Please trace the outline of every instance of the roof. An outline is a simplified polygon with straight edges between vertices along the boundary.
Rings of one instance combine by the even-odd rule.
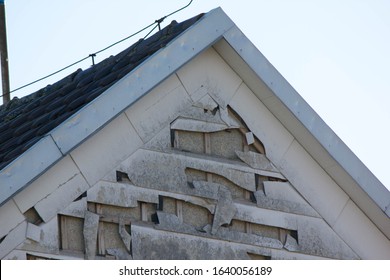
[[[39,128],[49,127],[38,136],[34,135],[29,141],[24,141],[24,145],[18,143],[13,145],[14,154],[3,154],[2,165],[0,172],[0,185],[5,187],[0,188],[0,204],[4,203],[46,170],[110,121],[172,74],[207,48],[212,47],[243,80],[265,106],[283,125],[305,149],[309,154],[328,174],[385,235],[390,239],[390,193],[383,185],[353,153],[258,50],[220,8],[208,12],[199,21],[197,17],[189,21],[182,28],[178,26],[170,28],[183,30],[186,25],[192,26],[173,39],[163,48],[156,37],[150,37],[150,42],[156,41],[156,52],[152,55],[145,55],[146,51],[138,46],[138,50],[146,56],[135,60],[138,64],[132,68],[124,62],[122,79],[118,78],[119,70],[116,75],[110,74],[121,59],[131,52],[131,48],[121,54],[102,63],[98,71],[88,74],[91,69],[81,72],[76,72],[57,84],[51,86],[53,90],[46,89],[54,93],[68,92],[67,97],[58,98],[59,106],[52,100],[50,105],[67,112],[58,117],[54,109],[48,123]],[[26,105],[20,104],[13,109],[6,109],[8,113],[0,116],[3,121],[9,115],[9,119],[0,127],[0,131],[10,131],[19,142],[27,132],[23,132],[24,122],[32,118],[33,123],[44,117],[31,115],[39,109],[46,111],[39,102],[51,96],[43,90],[42,96],[26,101]],[[77,91],[79,82],[85,91],[90,92],[84,100]],[[33,107],[30,113],[22,112],[29,107]],[[73,90],[66,89],[73,84]],[[33,146],[30,141],[36,141]],[[21,112],[19,117],[16,112]]]
[[[83,71],[79,69],[61,80],[21,99],[15,98],[5,105],[0,106],[0,170],[36,143],[46,134],[94,99],[135,68],[153,54],[165,46],[174,38],[190,26],[203,15],[200,15],[181,23],[174,22],[147,39],[140,40],[116,56],[112,56],[101,62]]]

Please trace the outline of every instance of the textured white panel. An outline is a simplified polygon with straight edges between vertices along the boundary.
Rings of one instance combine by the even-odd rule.
[[[311,205],[330,225],[334,224],[337,218],[346,204],[349,198],[344,192],[304,149],[300,144],[294,141],[284,156],[280,164],[281,171],[295,188]]]
[[[125,112],[131,121],[140,136],[144,142],[147,142],[154,136],[164,127],[174,120],[178,115],[181,110],[191,105],[191,100],[178,79],[176,75],[172,75],[162,83],[138,101],[128,109]]]
[[[209,94],[221,107],[226,108],[233,95],[234,95],[242,81],[241,79],[216,52],[214,49],[210,48],[204,52],[180,69],[177,73],[181,81],[193,100],[197,101],[207,94]]]
[[[121,114],[96,134],[73,151],[72,150],[71,155],[84,176],[90,185],[95,184],[98,180],[104,176],[115,166],[131,154],[142,145],[142,141],[125,115],[126,114]]]
[[[4,204],[0,209],[0,239],[4,236],[15,227],[25,219],[24,217],[16,205],[13,200],[10,200]]]
[[[60,161],[47,171],[41,176],[21,192],[14,197],[15,202],[21,210],[23,212],[24,212],[33,206],[39,201],[54,191],[60,186],[64,184],[72,178],[79,174],[80,172],[77,167],[69,156],[67,156]]]
[[[336,224],[334,225],[334,229],[357,254],[364,259],[379,259],[390,260],[390,242],[372,223],[356,205],[351,200],[350,199],[337,220]]]

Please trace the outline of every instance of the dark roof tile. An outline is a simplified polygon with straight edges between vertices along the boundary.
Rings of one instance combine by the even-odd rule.
[[[145,40],[141,39],[131,46],[117,55],[109,57],[97,64],[83,71],[79,69],[52,85],[49,85],[26,97],[13,99],[5,105],[0,106],[0,170],[33,145],[47,133],[60,124],[81,108],[96,98],[113,84],[123,77],[157,51],[165,46],[175,37],[197,21],[203,15],[200,15],[181,23],[174,22]]]

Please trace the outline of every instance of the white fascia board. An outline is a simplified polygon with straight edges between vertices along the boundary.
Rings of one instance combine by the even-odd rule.
[[[390,218],[390,193],[383,185],[369,170],[360,160],[330,128],[272,65],[263,55],[236,26],[224,34],[224,38],[235,51],[266,85],[281,102],[326,150],[329,154],[353,179],[360,187],[378,206]],[[289,129],[292,133],[294,131]]]
[[[205,15],[181,34],[170,42],[167,46],[157,52],[91,102],[49,133],[41,140],[0,171],[0,206],[25,187],[33,180],[92,135],[98,131],[106,124],[142,97],[186,63],[219,40],[225,32],[235,26],[231,19],[220,8],[216,8]]]
[[[40,174],[47,170],[51,165],[59,160],[63,156],[50,135],[47,135],[40,140],[34,145],[2,170],[0,173],[0,206],[4,204],[11,197],[23,189],[25,185],[33,180]]]

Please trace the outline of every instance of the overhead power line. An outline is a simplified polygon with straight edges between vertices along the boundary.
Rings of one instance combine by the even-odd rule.
[[[93,65],[94,63],[94,57],[100,53],[105,51],[113,47],[118,44],[123,42],[127,40],[148,29],[154,25],[154,27],[142,38],[145,39],[158,27],[160,30],[160,24],[167,18],[185,9],[191,5],[193,1],[194,0],[191,0],[188,4],[161,18],[148,25],[136,32],[112,44],[85,57],[62,68],[54,72],[36,80],[12,90],[9,92],[11,93],[15,92],[32,85],[36,83],[46,79],[59,73],[65,70],[86,60],[91,58],[92,60]],[[3,96],[2,94],[0,97]]]

